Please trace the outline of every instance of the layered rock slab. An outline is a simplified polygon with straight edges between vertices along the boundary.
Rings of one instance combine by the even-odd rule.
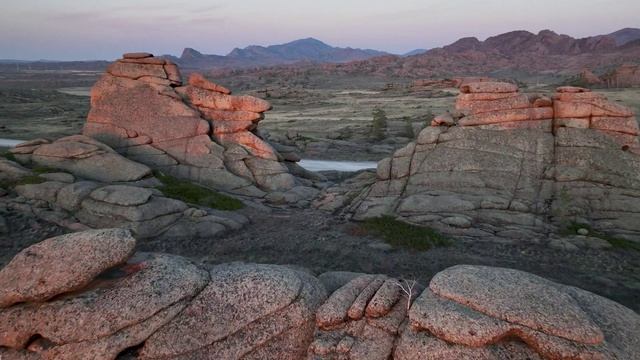
[[[151,169],[145,165],[131,161],[117,153],[108,146],[83,135],[74,135],[59,139],[52,143],[44,142],[36,145],[20,146],[10,150],[22,163],[32,163],[51,168],[65,170],[77,176],[88,179],[107,182],[130,181],[139,180],[151,174]]]
[[[188,359],[199,358],[242,358],[271,340],[281,343],[276,354],[269,354],[269,357],[286,358],[299,358],[305,352],[308,345],[308,337],[300,336],[312,330],[313,314],[325,297],[325,291],[318,280],[308,275],[288,268],[266,265],[227,264],[215,267],[211,271],[211,280],[208,286],[195,298],[183,313],[149,338],[141,352],[141,358],[150,359],[171,357]],[[292,338],[284,336],[289,330],[298,334]],[[282,334],[286,339],[275,340]]]
[[[633,358],[640,340],[636,335],[628,336],[621,333],[619,338],[610,331],[624,326],[632,333],[636,332],[640,323],[636,313],[626,320],[621,318],[628,315],[628,310],[619,309],[607,300],[581,290],[554,283],[531,274],[509,269],[462,265],[444,270],[433,278],[429,287],[416,300],[409,313],[410,327],[405,330],[396,351],[396,355],[407,355],[411,359],[415,353],[432,353],[427,358],[444,358],[443,354],[479,358],[512,359],[515,353],[514,346],[519,348],[518,352],[531,358],[568,359],[600,359]],[[601,313],[606,308],[610,313],[609,322],[602,322]],[[591,305],[587,306],[586,297],[590,297]]]

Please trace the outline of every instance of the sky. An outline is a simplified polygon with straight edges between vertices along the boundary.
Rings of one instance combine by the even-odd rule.
[[[186,0],[19,0],[3,2],[0,12],[0,59],[15,59],[86,60],[99,59],[112,60],[129,51],[147,51],[156,54],[180,54],[185,47],[191,47],[204,53],[224,55],[236,47],[279,44],[302,38],[313,37],[334,46],[378,49],[394,53],[404,53],[417,48],[431,48],[446,45],[462,37],[475,36],[482,40],[490,36],[514,30],[528,30],[534,32],[547,29],[577,37],[605,34],[626,27],[640,27],[640,0],[448,0],[439,1],[421,0],[232,0],[226,1]]]

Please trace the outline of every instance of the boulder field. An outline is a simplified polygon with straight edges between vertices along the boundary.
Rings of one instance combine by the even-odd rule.
[[[8,359],[115,359],[119,357],[145,359],[517,359],[640,359],[640,316],[617,303],[577,288],[561,285],[528,273],[509,269],[466,265],[453,266],[435,275],[426,287],[415,281],[395,279],[388,276],[340,272],[324,273],[317,277],[303,269],[284,266],[237,263],[223,264],[205,268],[183,257],[152,253],[133,253],[136,241],[127,229],[101,229],[74,233],[48,239],[23,250],[0,273],[0,358]]]
[[[553,96],[522,94],[515,84],[484,81],[462,84],[454,111],[436,117],[431,125],[422,130],[416,140],[378,163],[376,176],[364,190],[354,194],[349,186],[336,187],[325,192],[316,203],[318,207],[333,211],[348,204],[347,211],[357,220],[392,214],[404,221],[430,226],[446,234],[475,240],[484,239],[542,241],[574,224],[616,237],[640,242],[640,148],[638,124],[632,110],[587,89],[561,86]]]
[[[305,175],[305,171],[295,164],[300,159],[293,154],[282,154],[259,136],[257,125],[271,107],[267,101],[250,96],[234,96],[227,88],[211,82],[199,73],[192,73],[184,84],[177,65],[147,53],[129,53],[110,65],[91,91],[91,107],[82,133],[105,144],[130,159],[179,178],[190,180],[206,186],[232,193],[261,198],[270,193],[280,194],[301,186],[312,187],[312,181],[292,174]],[[38,163],[44,161],[34,153],[33,160]],[[298,201],[300,196],[288,196]],[[38,151],[52,153],[50,149]]]

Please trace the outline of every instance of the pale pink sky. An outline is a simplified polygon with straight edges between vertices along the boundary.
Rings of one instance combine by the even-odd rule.
[[[301,38],[314,37],[332,45],[379,49],[399,54],[417,48],[430,48],[445,45],[465,36],[475,36],[481,39],[512,30],[528,30],[534,32],[547,28],[576,37],[608,33],[626,27],[640,27],[640,0],[488,0],[484,1],[466,0],[425,1],[421,0],[271,0],[267,1],[251,0],[208,1],[204,0],[177,1],[173,0],[112,0],[106,1],[84,0],[20,0],[4,3],[0,12],[0,58],[73,60],[78,59],[113,59],[127,51],[148,51],[158,54],[180,54],[184,47],[192,47],[205,53],[225,54],[234,48],[255,44],[266,45],[282,43]]]

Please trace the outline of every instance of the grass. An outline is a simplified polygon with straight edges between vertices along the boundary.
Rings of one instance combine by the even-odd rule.
[[[11,180],[0,181],[0,188],[6,189],[21,185],[38,184],[48,181],[46,179],[36,175],[28,175],[16,180],[10,181]]]
[[[40,174],[57,172],[60,171],[60,170],[44,166],[36,165],[30,170],[36,174]]]
[[[589,231],[588,236],[602,239],[606,241],[610,244],[615,248],[626,250],[631,250],[640,251],[640,244],[629,240],[614,237],[595,230],[589,226],[575,223],[570,223],[562,232],[561,230],[561,235],[565,236],[569,236],[578,234],[578,229],[585,229]]]
[[[243,208],[244,204],[239,200],[204,187],[194,184],[191,182],[178,179],[168,175],[163,174],[159,172],[155,172],[155,176],[164,184],[159,189],[165,196],[183,201],[192,204],[204,206],[215,209],[224,210],[238,210]]]
[[[8,151],[6,151],[1,153],[1,156],[8,160],[16,162],[17,161],[14,154]]]
[[[430,228],[418,226],[399,221],[391,216],[383,216],[377,218],[369,219],[364,221],[361,226],[365,233],[369,233],[380,236],[389,244],[396,247],[400,247],[422,251],[428,250],[437,246],[446,246],[451,244],[451,241],[436,231]]]

